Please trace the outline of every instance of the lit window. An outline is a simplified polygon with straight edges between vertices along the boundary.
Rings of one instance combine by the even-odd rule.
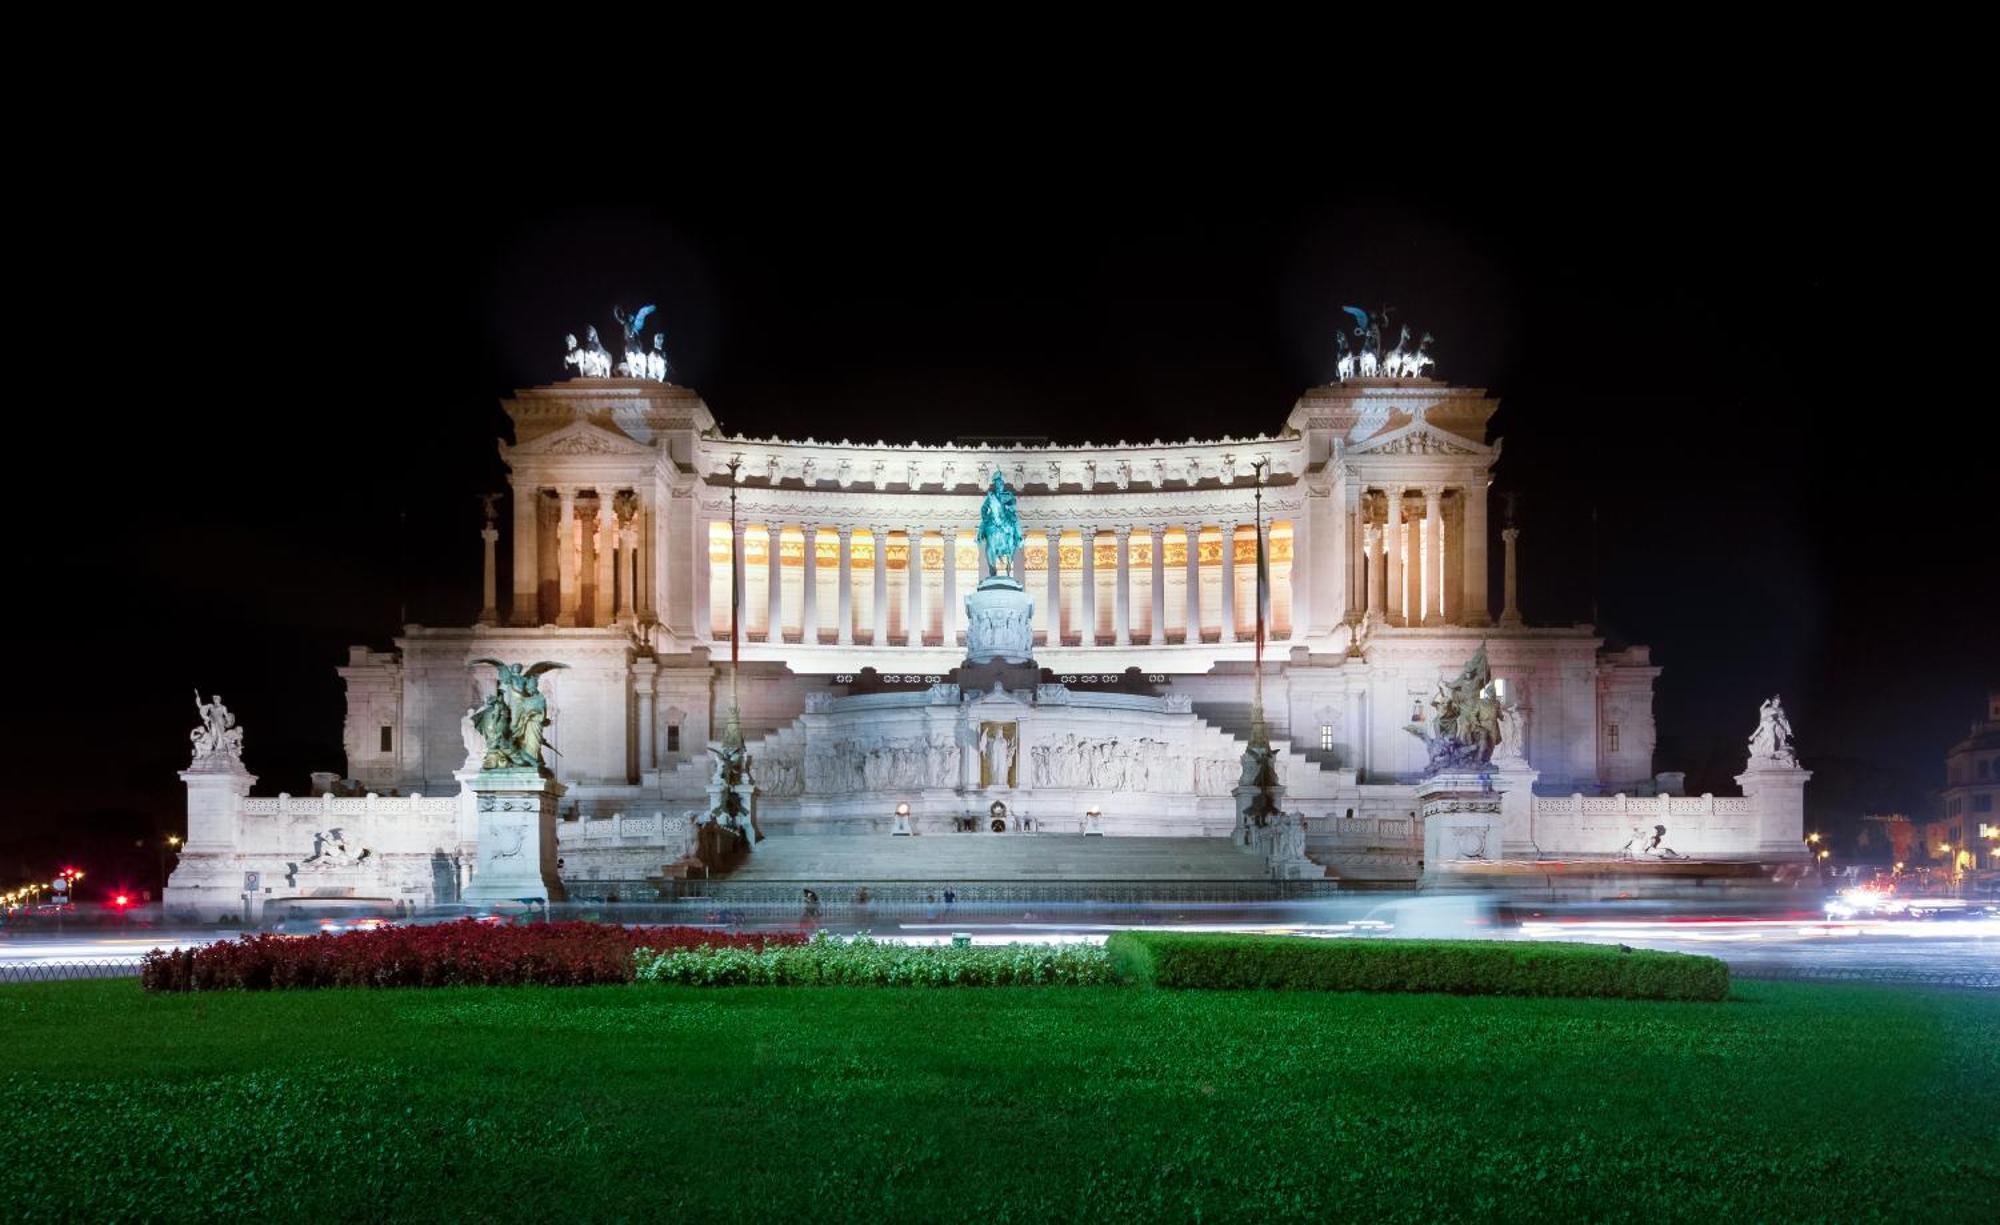
[[[388,725],[380,726],[379,744],[380,752],[385,753],[391,752],[393,748],[393,738],[392,727]]]
[[[1334,730],[1331,724],[1321,724],[1320,729],[1320,748],[1324,751],[1332,750],[1334,746],[1333,739]]]

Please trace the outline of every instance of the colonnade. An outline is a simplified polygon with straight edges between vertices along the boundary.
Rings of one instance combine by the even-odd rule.
[[[974,533],[966,529],[798,524],[737,523],[733,539],[726,521],[697,526],[707,545],[705,575],[697,574],[695,624],[718,640],[727,639],[731,569],[743,603],[739,628],[744,641],[906,647],[955,645],[963,641],[963,599],[987,570]],[[1041,645],[1110,646],[1228,643],[1249,637],[1254,621],[1255,528],[1249,524],[1181,524],[1027,529],[1024,547],[1013,559],[1013,574],[1036,599],[1036,642]],[[1290,636],[1293,604],[1291,522],[1265,523],[1271,573],[1273,638]]]
[[[1485,487],[1392,484],[1353,488],[1347,509],[1350,563],[1346,606],[1350,621],[1362,617],[1390,626],[1477,626],[1490,624]]]
[[[647,579],[653,568],[650,500],[639,490],[565,485],[552,488],[536,488],[514,497],[512,622],[516,625],[605,626],[655,620]],[[493,547],[488,539],[486,588],[493,591]]]

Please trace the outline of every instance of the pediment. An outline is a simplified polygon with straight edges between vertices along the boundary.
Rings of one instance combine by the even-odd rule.
[[[1356,455],[1437,456],[1482,456],[1491,454],[1491,448],[1475,441],[1444,430],[1419,416],[1402,426],[1371,438],[1351,448],[1349,454]]]
[[[654,454],[653,449],[622,435],[585,421],[575,423],[512,448],[509,454],[517,456],[543,455],[552,456],[621,456],[646,457]]]

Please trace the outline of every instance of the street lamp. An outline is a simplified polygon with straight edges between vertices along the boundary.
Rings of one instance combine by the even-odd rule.
[[[1806,841],[1810,844],[1818,844],[1821,839],[1821,835],[1817,832],[1812,832],[1807,835]]]

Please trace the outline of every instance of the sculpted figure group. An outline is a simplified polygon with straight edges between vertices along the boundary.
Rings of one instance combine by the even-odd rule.
[[[1493,679],[1483,643],[1458,677],[1449,682],[1441,682],[1431,704],[1433,715],[1428,725],[1413,726],[1406,730],[1424,740],[1429,752],[1429,769],[1477,768],[1489,763],[1500,738],[1501,706],[1493,691]]]
[[[199,724],[190,734],[193,752],[193,766],[198,767],[223,763],[240,763],[244,730],[237,726],[234,717],[223,704],[219,694],[205,704],[197,688],[194,694]]]
[[[1355,377],[1368,378],[1380,377],[1399,378],[1421,377],[1434,362],[1428,351],[1434,339],[1430,333],[1424,333],[1414,348],[1410,346],[1411,328],[1400,324],[1400,335],[1394,347],[1384,352],[1382,346],[1383,329],[1394,308],[1384,307],[1373,315],[1357,307],[1345,306],[1341,309],[1355,319],[1354,335],[1359,339],[1359,352],[1350,352],[1347,336],[1337,332],[1335,338],[1338,350],[1336,378],[1343,382]]]
[[[650,352],[644,344],[643,324],[656,307],[650,304],[629,315],[615,305],[612,313],[624,332],[624,357],[614,364],[613,354],[603,345],[595,326],[586,328],[587,344],[580,346],[574,333],[567,335],[564,364],[572,368],[579,377],[598,378],[623,377],[666,382],[672,373],[665,351],[664,332],[654,332]]]
[[[497,673],[497,688],[472,715],[472,723],[485,745],[481,769],[533,769],[546,774],[542,756],[547,728],[551,720],[546,696],[540,690],[539,677],[567,665],[545,661],[525,666],[484,657],[472,663],[493,665]]]
[[[1777,695],[1760,704],[1759,725],[1749,739],[1749,752],[1752,760],[1763,760],[1791,766],[1798,765],[1791,724]]]

